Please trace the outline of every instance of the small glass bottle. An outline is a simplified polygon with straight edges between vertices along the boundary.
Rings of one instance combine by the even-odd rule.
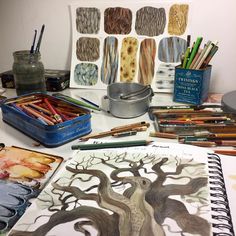
[[[17,51],[13,53],[14,60],[13,67],[13,71],[16,90],[17,95],[21,95],[29,93],[38,92],[46,92],[45,77],[45,72],[44,67],[42,62],[40,61],[41,57],[40,53],[30,53],[30,51],[24,50],[22,51]]]

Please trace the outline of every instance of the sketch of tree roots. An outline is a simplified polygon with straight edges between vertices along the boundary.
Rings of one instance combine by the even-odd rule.
[[[207,175],[202,174],[204,169],[204,163],[197,163],[192,160],[185,161],[175,158],[174,161],[175,171],[164,171],[166,165],[170,162],[170,158],[166,157],[158,157],[154,155],[147,154],[139,158],[142,154],[137,154],[133,159],[127,158],[127,153],[114,154],[104,152],[103,155],[97,155],[93,152],[87,159],[83,157],[78,158],[77,162],[72,165],[67,165],[66,170],[72,175],[69,179],[69,184],[64,185],[60,178],[52,184],[53,188],[52,193],[59,195],[60,207],[56,206],[55,202],[51,201],[48,211],[52,212],[47,222],[33,231],[20,231],[14,230],[10,235],[18,236],[22,235],[27,236],[27,235],[42,236],[47,234],[52,229],[58,225],[74,221],[74,230],[82,233],[87,236],[91,235],[85,226],[91,226],[98,231],[98,235],[107,236],[123,236],[166,235],[163,224],[166,218],[173,219],[181,230],[179,235],[184,235],[184,233],[196,234],[204,236],[210,235],[210,223],[198,214],[191,214],[183,202],[170,198],[173,196],[196,195],[202,192],[203,187],[207,186],[208,180]],[[91,206],[80,203],[80,200],[87,200],[96,202],[98,207]],[[102,166],[111,169],[109,176],[100,169],[96,169],[96,165]],[[74,182],[79,180],[88,184],[87,189],[81,189],[79,184]],[[118,185],[126,187],[122,194],[115,191]],[[174,179],[183,179],[187,180],[184,184],[174,183]],[[154,175],[153,181],[145,176]],[[172,179],[171,184],[164,184],[168,180]],[[95,178],[99,182],[89,182]],[[201,206],[197,211],[202,211]]]

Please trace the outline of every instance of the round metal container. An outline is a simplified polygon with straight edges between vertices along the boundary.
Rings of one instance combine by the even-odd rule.
[[[153,92],[150,86],[146,86],[138,83],[114,83],[107,86],[107,96],[109,100],[109,110],[112,115],[116,117],[123,118],[132,118],[140,116],[144,114],[148,110],[153,94]]]
[[[226,112],[230,112],[235,114],[236,112],[236,106],[235,102],[236,98],[236,90],[229,92],[223,95],[221,102],[222,105],[222,109]]]

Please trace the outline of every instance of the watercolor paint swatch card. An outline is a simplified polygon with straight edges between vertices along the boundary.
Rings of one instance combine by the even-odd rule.
[[[63,161],[63,158],[61,157],[35,151],[12,146],[13,147],[5,147],[1,148],[0,153],[0,225],[0,234],[4,233],[10,229],[17,221],[22,215],[30,204],[30,199],[36,198]]]
[[[72,30],[72,49],[71,68],[70,87],[77,88],[83,88],[106,89],[107,85],[116,82],[137,82],[146,85],[151,85],[154,91],[173,92],[174,69],[176,65],[180,64],[182,55],[185,51],[187,46],[187,36],[190,32],[190,6],[189,2],[177,2],[139,1],[135,2],[129,1],[119,1],[119,3],[110,1],[97,1],[81,0],[71,6]]]

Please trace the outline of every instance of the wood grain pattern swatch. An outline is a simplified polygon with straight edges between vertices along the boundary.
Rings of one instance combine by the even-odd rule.
[[[111,34],[129,34],[131,30],[132,20],[132,13],[130,9],[126,8],[117,7],[115,8],[107,8],[104,13],[104,29],[106,33]]]
[[[173,63],[180,62],[182,54],[186,51],[187,45],[187,41],[184,39],[177,37],[166,37],[168,38],[164,38],[160,41],[158,51],[158,59],[163,62],[169,63]]]
[[[77,41],[77,49],[76,54],[77,52],[77,58],[82,61],[94,61],[98,60],[100,54],[99,53],[99,49],[100,43],[99,39],[96,38],[82,37]]]
[[[181,35],[185,32],[187,25],[188,15],[189,5],[185,4],[175,4],[171,6],[169,13],[169,14],[168,33],[172,35]]]
[[[116,81],[117,80],[118,62],[118,55],[119,57],[118,50],[118,39],[114,37],[108,37],[104,39],[103,56],[103,60],[101,70],[101,81],[105,83],[106,84],[110,84]]]
[[[157,36],[161,34],[163,34],[165,28],[166,22],[166,15],[165,10],[164,8],[144,7],[137,11],[136,16],[135,29],[137,34],[142,35],[153,36]]]
[[[84,88],[87,86],[91,89],[106,89],[108,85],[117,82],[125,82],[140,83],[144,85],[150,85],[154,92],[171,92],[173,87],[173,75],[170,76],[168,67],[171,63],[174,68],[179,63],[180,65],[182,54],[186,51],[187,43],[187,35],[191,35],[190,28],[192,9],[189,1],[184,2],[174,1],[126,1],[124,0],[115,2],[103,1],[79,0],[70,4],[72,25],[72,52],[71,65],[70,88]]]
[[[152,81],[154,74],[155,61],[156,49],[156,43],[154,39],[144,39],[141,43],[140,48],[139,65],[138,82],[141,83],[145,85],[149,85],[153,82]]]
[[[137,64],[136,60],[138,47],[138,41],[136,38],[132,37],[127,37],[123,39],[122,44],[121,53],[120,72],[120,80],[123,82],[131,82],[134,80],[136,73],[137,68]]]
[[[97,8],[92,8],[81,7],[76,9],[76,22],[77,30],[79,33],[86,34],[96,34],[99,32],[100,28],[100,18],[101,18],[100,14],[100,10]]]

